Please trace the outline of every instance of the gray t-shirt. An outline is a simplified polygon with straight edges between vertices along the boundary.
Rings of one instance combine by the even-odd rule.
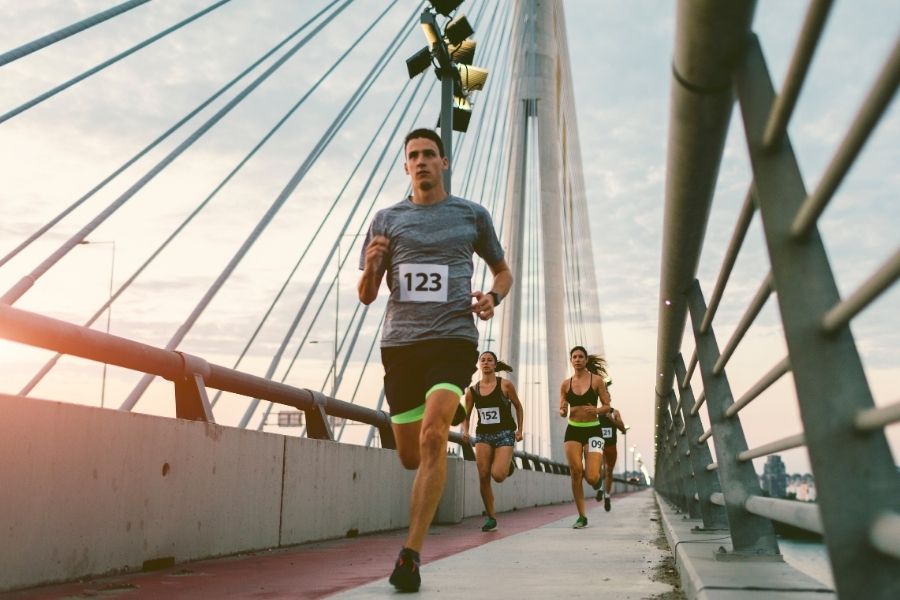
[[[454,196],[449,196],[444,201],[431,205],[417,205],[409,198],[377,212],[370,225],[360,256],[360,269],[364,269],[366,248],[373,236],[382,235],[390,240],[386,269],[390,294],[382,332],[382,347],[401,346],[432,339],[465,339],[477,344],[478,336],[472,311],[471,284],[473,273],[473,253],[477,253],[490,266],[503,260],[504,254],[496,235],[489,212],[477,203]]]

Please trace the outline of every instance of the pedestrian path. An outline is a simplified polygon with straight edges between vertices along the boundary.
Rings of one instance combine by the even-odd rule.
[[[478,532],[482,540],[491,540],[471,548],[422,565],[422,586],[417,598],[464,598],[471,600],[483,598],[552,599],[642,599],[658,597],[673,590],[673,586],[655,580],[668,569],[666,561],[672,554],[665,550],[657,510],[652,491],[614,497],[612,511],[608,513],[592,499],[587,501],[589,527],[581,530],[571,529],[577,515],[573,502],[563,505],[567,514],[562,518],[499,538]],[[385,578],[332,596],[337,599],[383,598],[393,590]],[[509,514],[498,516],[501,533],[510,518]],[[459,527],[474,527],[479,521],[472,525],[465,523]]]
[[[587,499],[589,527],[578,531],[570,528],[578,515],[572,502],[498,514],[499,531],[481,533],[482,517],[470,518],[453,525],[432,526],[422,556],[422,587],[416,598],[517,599],[541,598],[642,599],[660,597],[673,587],[656,580],[671,563],[671,553],[665,550],[652,490],[613,497],[612,512],[606,513],[600,503]],[[163,598],[170,600],[205,598],[330,598],[351,599],[382,598],[396,595],[387,578],[406,532],[400,530],[178,565],[151,573],[138,573],[0,594],[2,600],[68,599],[90,597],[136,600]]]

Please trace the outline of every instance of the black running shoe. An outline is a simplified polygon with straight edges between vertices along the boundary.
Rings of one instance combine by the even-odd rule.
[[[607,494],[604,497],[604,507],[605,511],[609,512],[611,509],[611,501],[610,496],[611,495]]]
[[[464,422],[466,417],[466,410],[463,404],[459,404],[456,409],[456,411],[452,420],[451,424],[455,426],[460,424]]]
[[[407,548],[403,548],[398,557],[393,571],[388,581],[399,591],[404,592],[418,592],[421,581],[419,569],[420,560],[418,553]]]
[[[599,502],[603,500],[605,496],[605,494],[602,488],[602,487],[597,490],[596,497],[596,501]]]

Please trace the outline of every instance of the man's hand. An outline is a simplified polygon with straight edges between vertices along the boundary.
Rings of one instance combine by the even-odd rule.
[[[376,273],[383,268],[384,262],[389,250],[389,246],[390,242],[388,238],[384,236],[379,235],[373,237],[366,248],[365,255],[365,270]]]
[[[480,291],[475,291],[470,295],[475,299],[470,310],[477,315],[481,320],[486,321],[493,317],[494,313],[494,305],[493,298],[490,294],[486,294]]]
[[[364,269],[357,286],[358,295],[361,302],[367,305],[372,303],[377,297],[379,288],[384,274],[386,259],[388,255],[390,242],[386,236],[377,235],[372,238],[366,248],[364,258]]]

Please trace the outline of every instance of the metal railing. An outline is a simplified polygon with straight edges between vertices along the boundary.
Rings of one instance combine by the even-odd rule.
[[[840,597],[897,598],[900,592],[900,479],[883,429],[900,420],[900,402],[877,409],[848,323],[900,277],[900,250],[896,250],[854,293],[841,300],[816,223],[894,96],[900,77],[900,40],[894,47],[816,188],[808,195],[786,129],[832,3],[826,0],[811,2],[781,93],[776,96],[757,37],[751,32],[754,2],[681,1],[679,5],[675,53],[661,284],[656,397],[656,487],[661,495],[709,529],[729,528],[734,556],[780,556],[772,521],[782,522],[823,535]],[[753,176],[709,302],[705,301],[696,273],[734,99],[739,103]],[[750,223],[759,215],[771,267],[721,352],[712,324]],[[735,401],[727,375],[727,364],[771,295],[776,296],[787,352]],[[788,372],[792,374],[804,430],[754,448],[748,448],[739,413]],[[808,450],[817,489],[817,503],[803,503],[764,497],[751,459],[802,446]],[[704,431],[691,382],[695,370],[699,371],[710,427]],[[688,314],[695,347],[687,368],[680,350]],[[707,443],[714,441],[715,461]]]
[[[285,405],[304,411],[307,425],[306,434],[309,438],[336,441],[329,416],[370,425],[378,430],[382,448],[392,449],[396,448],[389,414],[327,396],[317,391],[292,386],[210,363],[200,357],[177,351],[166,350],[31,312],[0,304],[0,337],[17,342],[165,378],[174,383],[176,417],[215,423],[206,389],[210,388]],[[516,449],[513,455],[520,460],[522,469],[569,475],[568,465]],[[473,448],[459,433],[451,431],[448,440],[459,445],[466,460],[474,460]]]

